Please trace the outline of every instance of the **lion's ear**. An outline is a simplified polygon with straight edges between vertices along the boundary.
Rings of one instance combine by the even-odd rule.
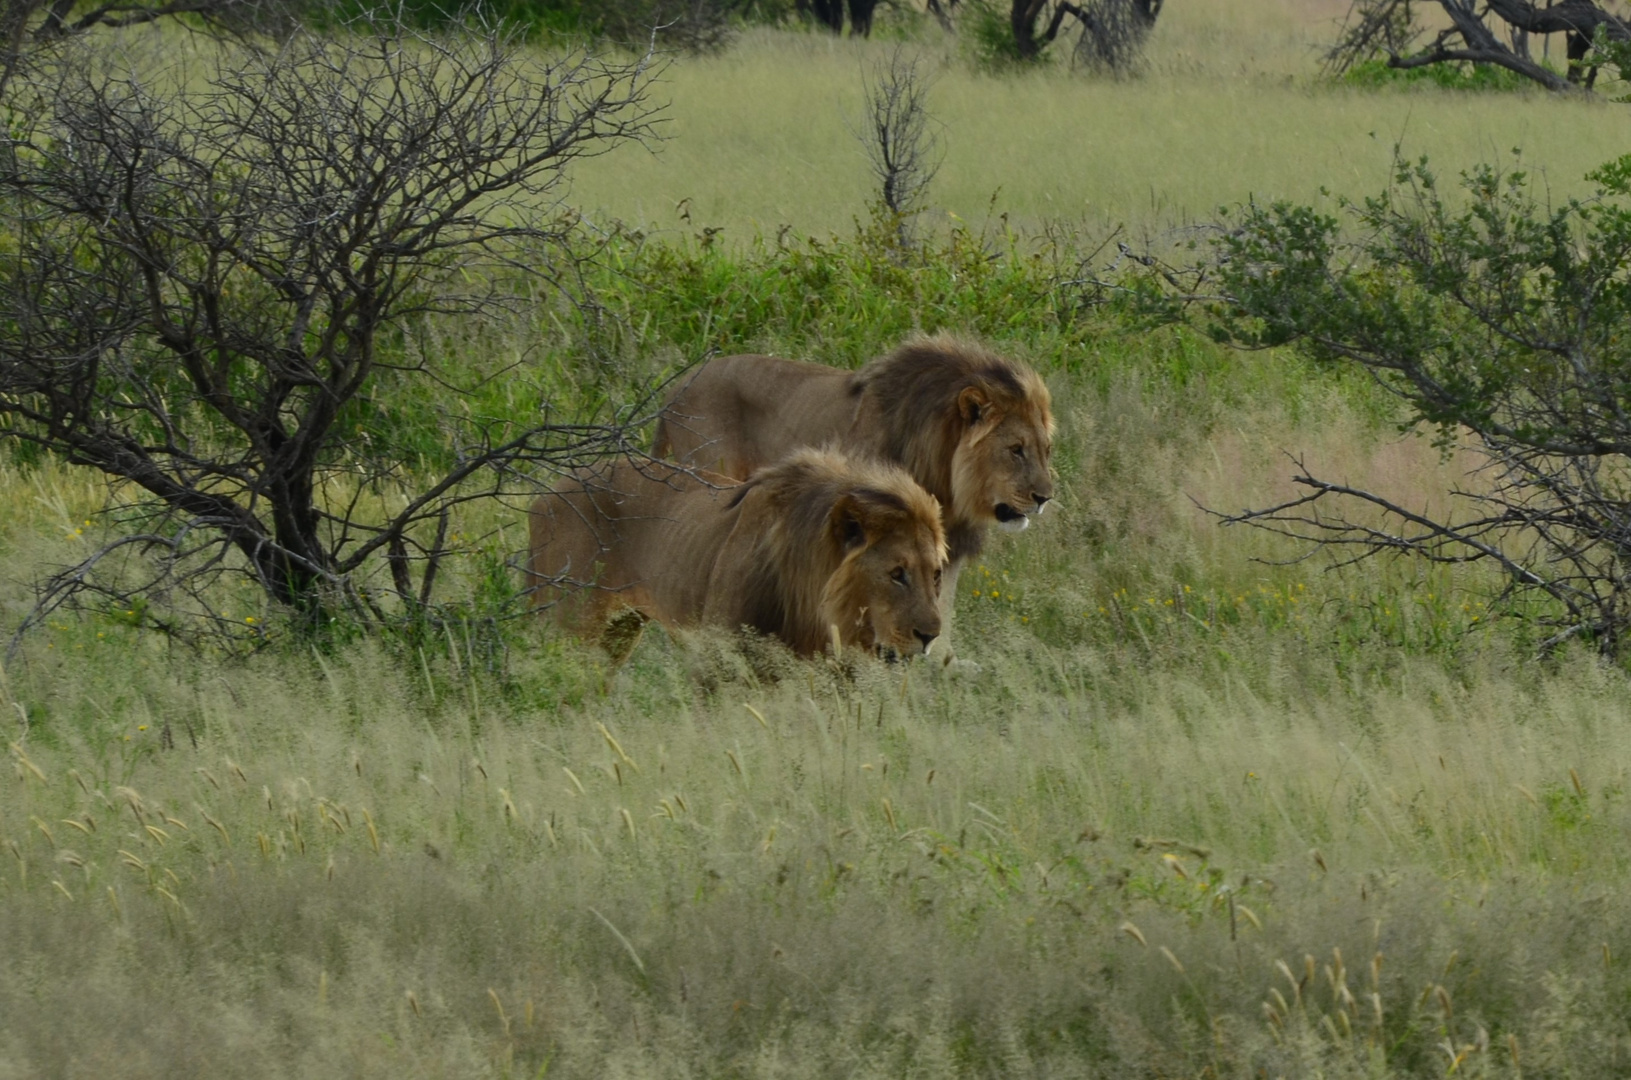
[[[829,523],[834,540],[840,548],[847,551],[863,546],[866,542],[865,512],[860,502],[853,494],[846,494],[837,499],[829,518]]]
[[[977,424],[990,408],[990,399],[981,387],[973,385],[963,388],[958,397],[958,406],[959,412],[965,423],[970,426]]]

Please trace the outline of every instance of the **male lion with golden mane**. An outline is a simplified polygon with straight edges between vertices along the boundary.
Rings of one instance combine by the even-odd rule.
[[[913,339],[856,372],[759,355],[722,356],[705,364],[671,396],[659,420],[653,454],[739,478],[797,447],[830,444],[901,465],[940,502],[949,551],[944,593],[948,612],[960,568],[981,550],[986,528],[993,524],[1015,531],[1025,528],[1053,496],[1054,486],[1049,467],[1054,427],[1048,388],[1032,369],[947,335]]]
[[[744,483],[659,462],[623,462],[598,475],[579,474],[572,488],[542,495],[531,505],[529,579],[534,605],[548,604],[555,617],[581,633],[596,633],[615,609],[629,609],[669,625],[747,626],[778,637],[803,656],[818,653],[832,641],[885,655],[926,653],[942,628],[938,597],[946,549],[937,502],[897,466],[855,460],[835,451],[805,449],[755,473]]]

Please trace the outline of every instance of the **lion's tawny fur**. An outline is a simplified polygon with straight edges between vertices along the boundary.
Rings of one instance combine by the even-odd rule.
[[[899,468],[826,450],[805,449],[755,473],[744,483],[659,462],[627,462],[582,475],[534,501],[530,516],[529,580],[534,601],[580,632],[597,633],[616,608],[630,608],[670,625],[746,626],[777,636],[803,655],[825,649],[836,626],[842,645],[922,652],[940,631],[937,587],[946,552],[938,502]]]
[[[915,338],[857,372],[758,355],[723,356],[705,364],[675,390],[660,419],[653,453],[739,478],[799,446],[833,445],[899,464],[941,504],[950,553],[946,579],[947,612],[958,571],[982,548],[986,528],[1000,521],[1020,527],[1054,495],[1050,466],[1054,426],[1048,387],[1032,369],[971,343],[943,335]]]

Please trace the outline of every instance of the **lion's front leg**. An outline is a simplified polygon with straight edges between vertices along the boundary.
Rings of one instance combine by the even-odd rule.
[[[935,660],[943,666],[951,666],[955,657],[952,633],[958,582],[961,570],[968,560],[963,558],[953,558],[947,563],[942,572],[941,589],[939,597],[939,605],[941,616],[941,631],[937,645]]]

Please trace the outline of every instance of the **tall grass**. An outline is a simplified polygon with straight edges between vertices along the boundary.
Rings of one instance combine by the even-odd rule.
[[[426,663],[434,688],[374,650],[221,669],[166,657],[149,643],[33,658],[8,674],[5,708],[26,713],[0,794],[3,1039],[0,1056],[17,1075],[786,1075],[1258,1075],[1441,1075],[1457,1054],[1488,1075],[1535,1075],[1604,1075],[1625,1036],[1625,879],[1626,679],[1583,658],[1543,677],[1495,653],[1458,669],[1403,659],[1390,682],[1352,683],[1314,652],[1260,631],[1215,648],[1052,647],[1014,631],[985,636],[979,678],[933,679],[923,668],[867,669],[857,681],[791,662],[774,684],[734,671],[719,642],[652,639],[615,676],[572,647],[516,659],[512,676],[563,666],[592,687],[579,707],[520,707],[471,668],[456,639]]]

